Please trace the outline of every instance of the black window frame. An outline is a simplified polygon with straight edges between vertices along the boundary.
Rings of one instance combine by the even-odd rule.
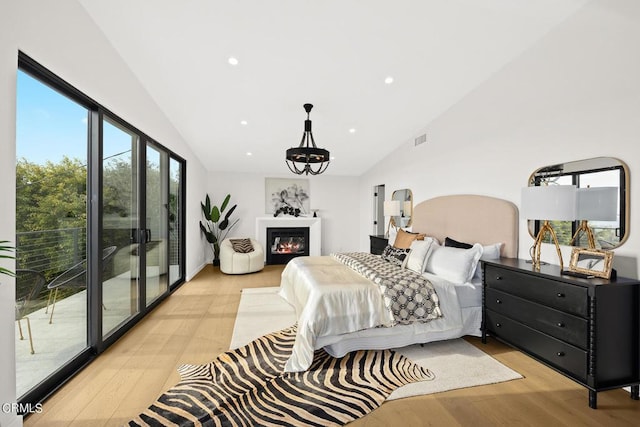
[[[147,307],[142,303],[139,312],[119,329],[104,339],[102,335],[102,316],[95,313],[101,313],[102,297],[98,286],[87,286],[88,311],[87,316],[87,347],[52,374],[22,396],[18,396],[18,403],[34,405],[45,400],[127,332],[185,282],[186,242],[186,187],[187,163],[185,159],[99,103],[45,67],[23,52],[18,51],[18,69],[34,78],[89,110],[87,158],[88,189],[87,206],[87,258],[89,283],[101,283],[101,256],[102,216],[100,210],[102,203],[102,181],[101,177],[102,159],[102,121],[105,116],[116,121],[137,134],[140,139],[140,146],[149,143],[168,154],[169,158],[180,162],[180,191],[184,196],[178,210],[182,220],[179,224],[180,242],[179,255],[179,277],[173,284],[169,283],[168,291]],[[143,191],[139,197],[147,195]]]

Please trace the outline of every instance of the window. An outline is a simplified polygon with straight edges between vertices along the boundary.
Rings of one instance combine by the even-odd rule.
[[[19,70],[17,79],[16,250],[16,315],[17,327],[16,358],[17,396],[24,395],[87,348],[87,282],[86,271],[87,245],[87,183],[88,109],[24,72]]]

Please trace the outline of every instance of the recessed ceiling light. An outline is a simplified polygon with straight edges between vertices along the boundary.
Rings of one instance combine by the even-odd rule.
[[[229,57],[228,59],[228,63],[233,66],[238,65],[239,62],[237,58],[233,57]]]
[[[245,126],[249,123],[245,120],[243,120],[239,123],[243,126]]]
[[[350,128],[349,130],[349,134],[350,133],[352,134],[356,132],[356,129],[354,128]]]
[[[386,83],[384,84],[389,84],[393,83],[394,80],[393,77],[389,76],[387,77],[386,77],[384,81]]]
[[[248,156],[252,156],[252,152],[247,152],[246,155]]]

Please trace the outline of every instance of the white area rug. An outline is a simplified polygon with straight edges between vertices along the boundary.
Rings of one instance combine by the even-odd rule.
[[[462,339],[457,339],[438,342],[428,343],[423,346],[415,345],[396,350],[417,363],[431,370],[436,376],[435,380],[409,384],[394,391],[386,400],[391,400],[418,395],[435,393],[456,389],[496,383],[522,378],[522,376]],[[295,323],[294,309],[277,295],[278,287],[256,288],[243,289],[230,347],[232,349],[239,347],[265,334],[286,328]]]

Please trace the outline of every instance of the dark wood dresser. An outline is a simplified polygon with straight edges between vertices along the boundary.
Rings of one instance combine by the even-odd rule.
[[[486,343],[487,334],[520,350],[586,387],[589,391],[589,406],[595,409],[597,405],[597,392],[631,385],[631,398],[638,401],[640,377],[640,280],[619,277],[615,280],[597,279],[582,279],[560,274],[559,266],[545,265],[538,271],[534,270],[531,264],[519,259],[503,259],[494,261],[483,261],[483,304],[482,341]]]
[[[384,249],[388,244],[388,238],[383,235],[370,235],[370,254],[381,255]]]

